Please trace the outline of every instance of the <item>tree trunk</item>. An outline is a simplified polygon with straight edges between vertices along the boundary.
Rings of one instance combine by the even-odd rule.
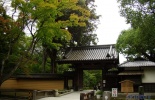
[[[52,74],[56,73],[56,65],[55,61],[56,61],[57,50],[55,49],[49,50],[51,49],[47,49],[48,54],[51,60],[51,73],[54,73]]]
[[[51,71],[53,74],[56,73],[56,65],[55,61],[56,61],[57,50],[55,49],[52,50],[51,63]]]
[[[43,47],[43,54],[42,63],[43,71],[41,72],[45,73],[46,72],[46,68],[47,56],[46,47]]]

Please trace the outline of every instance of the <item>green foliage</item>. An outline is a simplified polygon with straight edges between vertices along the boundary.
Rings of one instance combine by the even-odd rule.
[[[24,69],[26,73],[30,71],[26,69],[31,68],[30,72],[35,72],[34,70],[41,65],[43,65],[47,66],[46,70],[49,70],[50,66],[49,67],[49,62],[45,64],[42,57],[42,60],[41,58],[44,46],[49,52],[52,49],[58,50],[62,46],[62,42],[63,43],[69,42],[72,36],[71,35],[69,31],[63,28],[75,26],[85,26],[85,20],[89,20],[90,12],[86,9],[82,8],[81,6],[77,5],[77,0],[64,0],[60,2],[57,0],[27,0],[29,1],[21,0],[12,0],[11,3],[10,8],[12,12],[13,13],[7,13],[7,10],[5,6],[9,6],[9,4],[5,5],[3,1],[1,2],[0,9],[0,26],[1,24],[0,31],[0,51],[0,69],[0,75],[1,75],[0,79],[0,83],[1,83],[7,79],[19,68],[19,72],[21,72],[21,69]],[[71,13],[67,15],[69,16],[65,19],[57,19],[64,16],[64,11],[68,11],[69,10],[77,11],[81,14]],[[52,62],[55,59],[51,59]],[[8,14],[13,14],[11,15],[6,15]],[[48,61],[47,59],[46,57],[46,61]],[[53,57],[50,58],[54,58],[54,55]]]
[[[68,46],[70,41],[78,36],[79,36],[76,41],[79,44],[89,45],[91,43],[95,44],[96,35],[91,33],[95,30],[96,26],[93,22],[99,18],[96,16],[94,10],[88,8],[86,4],[88,4],[91,2],[79,0],[40,0],[13,0],[5,6],[4,0],[0,2],[0,34],[0,69],[0,84],[7,80],[16,70],[16,73],[30,73],[47,72],[51,71],[50,67],[55,65],[51,62],[53,62],[59,57],[63,54],[62,50]],[[63,73],[63,71],[67,70],[69,65],[63,65],[57,67],[58,73]],[[75,28],[80,29],[75,32],[71,29]],[[9,13],[7,8],[11,9],[12,13]],[[76,35],[72,34],[76,33]],[[78,39],[81,41],[77,41]],[[68,30],[65,29],[68,28]]]
[[[84,87],[93,88],[95,86],[101,81],[102,77],[102,71],[100,70],[84,70],[83,75],[83,79],[84,79],[83,83]]]
[[[85,22],[86,26],[84,27],[77,27],[79,26],[69,27],[68,29],[72,35],[72,38],[70,46],[85,46],[93,44],[96,45],[97,43],[97,36],[94,32],[97,28],[98,21],[100,16],[98,14],[97,16],[95,12],[95,8],[96,6],[94,5],[94,1],[92,0],[79,0],[78,4],[83,7],[89,10],[90,11],[90,15],[89,20],[85,20]],[[75,13],[79,14],[81,13],[77,12]]]
[[[96,95],[102,95],[103,93],[103,91],[102,90],[98,90],[96,93]]]
[[[60,64],[62,65],[57,65],[57,72],[58,74],[62,74],[66,71],[69,71],[69,68],[70,64]]]
[[[126,55],[131,58],[138,57],[142,57],[146,59],[148,59],[152,61],[155,61],[155,55],[154,57],[155,51],[154,49],[155,47],[154,43],[155,39],[155,18],[155,14],[154,9],[155,11],[155,5],[153,1],[151,0],[150,1],[146,0],[118,0],[118,1],[120,4],[120,11],[122,16],[126,18],[127,23],[130,23],[132,28],[124,31],[123,30],[117,41],[117,47],[118,51]]]
[[[8,16],[6,11],[4,7],[0,3],[0,27],[1,25],[0,30],[0,69],[1,67],[0,72],[0,76],[2,77],[4,75],[8,74],[10,70],[13,70],[15,65],[16,65],[17,62],[18,64],[20,54],[22,54],[23,53],[22,48],[23,50],[23,45],[21,45],[22,40],[26,37],[23,36],[24,33],[18,28],[20,27],[18,22],[14,21],[12,21],[11,17]]]
[[[47,50],[46,52],[52,56],[50,56],[52,63],[52,65],[50,66],[54,67],[54,61],[57,59],[62,58],[63,53],[66,48],[66,47],[71,46],[80,46],[85,45],[96,44],[96,34],[92,34],[91,31],[92,33],[95,29],[95,24],[93,24],[97,17],[93,18],[91,16],[93,15],[92,11],[89,11],[88,7],[84,4],[78,3],[81,1],[79,0],[78,2],[75,0],[77,3],[75,8],[69,1],[69,4],[65,5],[64,3],[63,6],[61,2],[60,1],[59,9],[61,12],[59,16],[58,15],[55,21],[58,22],[56,23],[62,26],[62,30],[66,32],[66,35],[67,36],[60,35],[61,36],[60,38],[54,37],[55,38],[51,41],[57,44],[53,45],[61,48],[56,48],[52,49],[48,46],[45,45],[47,44],[43,44],[44,47],[48,49]],[[69,41],[66,41],[66,38],[70,36],[68,36],[67,32],[71,33],[72,34],[68,34],[72,36],[71,40]],[[60,31],[56,30],[55,32],[59,32]],[[64,9],[65,6],[68,9]],[[75,45],[76,41],[78,45]],[[57,49],[57,51],[54,51],[54,49]],[[55,45],[58,44],[59,44],[59,46]],[[91,29],[87,29],[91,27]],[[95,13],[94,16],[96,16]],[[48,43],[46,42],[45,42],[43,43]],[[56,29],[58,28],[54,28]],[[58,67],[60,66],[56,66]],[[60,68],[56,68],[58,69]],[[92,20],[94,21],[91,21]],[[69,38],[67,39],[68,40]]]
[[[114,67],[108,70],[109,71],[118,71],[118,69]]]

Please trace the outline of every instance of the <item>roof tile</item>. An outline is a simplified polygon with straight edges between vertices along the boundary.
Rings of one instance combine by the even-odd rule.
[[[96,46],[77,47],[69,48],[68,49],[65,55],[65,59],[58,60],[61,61],[85,61],[90,60],[88,61],[92,60],[90,61],[99,60],[105,60],[118,59],[118,53],[116,52],[115,45],[98,45]],[[107,57],[107,54],[109,53],[111,57]]]
[[[117,65],[120,67],[138,67],[151,66],[155,66],[155,62],[149,61],[129,61],[131,62],[127,62]]]
[[[142,71],[124,71],[122,72],[121,72],[117,75],[143,75],[145,73]]]

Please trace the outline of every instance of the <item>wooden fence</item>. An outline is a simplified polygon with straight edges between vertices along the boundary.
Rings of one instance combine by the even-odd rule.
[[[5,98],[11,99],[9,98],[13,99],[11,98],[15,99],[19,100],[17,99],[28,100],[36,100],[40,98],[51,96],[56,97],[54,96],[58,96],[57,93],[58,95],[58,91],[56,90],[36,90],[22,89],[0,89],[0,100],[3,99],[7,99]]]
[[[60,80],[44,79],[17,79],[11,78],[13,79],[10,79],[6,81],[2,84],[1,89],[22,89],[37,90],[46,90],[53,89],[57,89],[61,90],[64,89],[64,80]]]

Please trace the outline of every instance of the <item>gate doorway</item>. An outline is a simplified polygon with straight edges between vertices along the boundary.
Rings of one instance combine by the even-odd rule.
[[[117,66],[119,63],[119,54],[116,52],[115,45],[98,45],[96,46],[75,47],[72,47],[67,49],[65,54],[63,58],[63,59],[57,61],[58,64],[72,64],[71,69],[72,67],[75,71],[71,74],[70,75],[73,80],[73,84],[74,90],[84,89],[83,78],[83,71],[86,70],[100,70],[102,71],[101,86],[103,90],[108,90],[117,85],[117,80],[113,79],[113,78],[117,77],[117,73],[113,72],[110,72],[109,69],[113,68],[117,68]],[[68,81],[65,81],[65,82],[69,81],[65,78]],[[64,83],[66,84],[68,83]]]
[[[95,89],[93,90],[101,89],[100,86],[101,88],[102,74],[102,70],[84,70],[83,73],[83,88],[86,89]]]

